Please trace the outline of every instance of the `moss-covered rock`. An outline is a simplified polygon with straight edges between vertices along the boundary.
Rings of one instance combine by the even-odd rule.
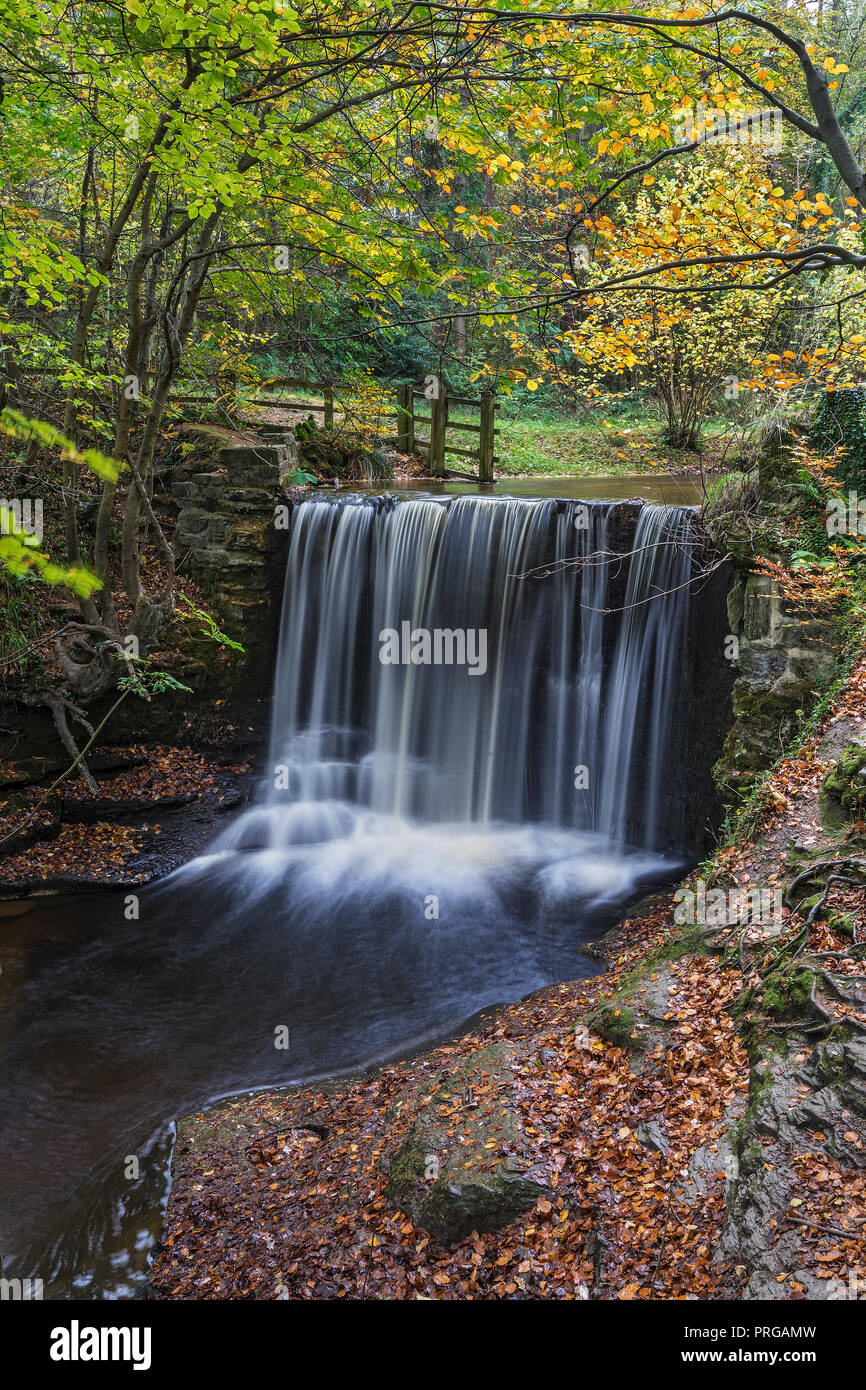
[[[770,977],[764,988],[762,998],[764,1011],[773,1018],[782,1021],[807,1017],[813,980],[813,973],[807,969],[792,968],[786,971],[778,971]]]
[[[866,818],[866,742],[856,739],[847,745],[841,756],[827,774],[822,784],[820,795],[820,804],[822,821],[826,829],[833,831],[841,830],[845,825]]]
[[[830,681],[836,669],[836,652],[831,624],[799,612],[783,598],[774,582],[763,575],[743,576],[728,596],[728,617],[738,642],[737,675],[732,697],[734,721],[714,773],[719,786],[742,794],[759,774],[772,766],[798,731],[819,690]]]
[[[615,999],[602,1002],[588,1017],[588,1023],[592,1030],[614,1045],[633,1051],[643,1051],[644,1043],[637,1030],[640,1020],[638,1014],[623,1001]]]
[[[669,989],[671,981],[670,960],[681,958],[676,947],[687,938],[676,936],[665,944],[672,951],[669,956],[665,947],[653,953],[634,974],[623,976],[616,994],[599,1005],[586,1016],[589,1027],[608,1042],[624,1048],[633,1054],[631,1065],[636,1070],[642,1065],[643,1055],[660,1045],[666,1046],[672,1029]],[[683,944],[683,954],[690,950]]]
[[[801,465],[798,448],[809,431],[808,419],[772,420],[762,431],[758,446],[758,481],[764,499],[774,499],[778,504],[797,499],[796,486]]]
[[[514,1045],[502,1043],[481,1050],[457,1069],[450,1079],[428,1094],[417,1092],[400,1104],[400,1116],[413,1115],[403,1142],[382,1160],[388,1172],[388,1200],[441,1244],[451,1244],[474,1232],[501,1228],[534,1206],[550,1189],[525,1153],[522,1133],[512,1107],[512,1066],[516,1058]]]
[[[393,475],[383,451],[369,448],[355,433],[335,429],[321,428],[311,415],[307,420],[297,425],[294,430],[301,468],[313,474],[321,481],[339,480],[356,481],[367,479],[385,481]]]

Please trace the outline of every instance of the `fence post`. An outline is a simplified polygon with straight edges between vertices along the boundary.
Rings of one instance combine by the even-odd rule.
[[[437,437],[439,425],[439,399],[438,394],[430,399],[431,419],[429,425],[428,470],[431,475],[435,476],[438,448]]]
[[[323,393],[324,413],[323,425],[325,429],[333,429],[334,419],[334,393],[332,384],[325,384]]]
[[[236,397],[237,385],[237,376],[235,371],[230,370],[217,377],[217,391],[215,403],[217,409],[223,411],[230,424],[234,426],[237,420],[237,401]]]
[[[397,449],[404,454],[408,454],[414,451],[414,390],[412,382],[400,384],[397,389]]]
[[[444,381],[438,380],[438,394],[431,398],[431,414],[429,460],[429,469],[432,477],[445,477],[445,453],[447,414],[447,396]]]
[[[494,483],[494,469],[493,464],[494,456],[495,398],[493,392],[489,390],[484,390],[481,397],[479,460],[479,480],[483,483]]]

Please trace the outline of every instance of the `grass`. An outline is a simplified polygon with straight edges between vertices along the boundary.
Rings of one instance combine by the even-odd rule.
[[[505,406],[497,412],[497,425],[500,431],[496,441],[497,473],[506,476],[545,475],[549,476],[628,475],[642,472],[659,473],[697,472],[702,461],[705,466],[711,462],[723,424],[706,429],[704,456],[691,451],[666,447],[660,441],[661,424],[655,414],[634,410],[615,414],[594,413],[566,419],[552,412],[515,415]]]

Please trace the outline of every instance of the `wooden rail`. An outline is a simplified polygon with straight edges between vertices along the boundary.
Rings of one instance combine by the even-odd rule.
[[[449,397],[444,383],[437,381],[437,394],[417,389],[411,382],[398,385],[396,389],[396,411],[385,413],[396,419],[397,433],[389,439],[402,453],[411,454],[422,448],[426,451],[431,477],[467,477],[446,467],[446,454],[472,460],[478,465],[477,481],[491,484],[494,480],[494,440],[499,431],[495,425],[496,400],[492,391],[483,391],[480,400],[455,395]],[[324,428],[334,428],[334,384],[325,382],[310,382],[300,378],[280,377],[267,379],[244,404],[285,407],[322,415]],[[186,393],[171,396],[174,404],[220,404],[230,418],[236,417],[235,383],[227,380],[218,394]],[[299,388],[320,395],[320,400],[300,400],[260,393],[275,387]],[[478,448],[467,448],[448,441],[448,430],[454,433],[478,434]],[[463,406],[479,411],[479,422],[452,419],[450,414],[451,406]],[[428,401],[432,412],[428,415],[416,414],[415,400]],[[420,438],[416,432],[416,424],[429,425],[429,438]]]
[[[435,394],[418,390],[408,383],[399,389],[399,408],[402,417],[398,424],[398,447],[404,452],[412,452],[420,446],[426,448],[431,476],[447,477],[446,454],[474,460],[478,465],[478,481],[493,483],[494,439],[499,432],[495,426],[495,398],[492,392],[484,391],[479,401],[459,396],[448,396],[446,386],[440,380]],[[479,435],[478,449],[471,449],[448,443],[448,429],[457,432],[468,432]],[[450,418],[450,405],[460,405],[480,409],[480,423]],[[431,415],[418,415],[415,410],[415,400],[429,401]],[[415,430],[418,423],[429,425],[429,438],[420,438]]]
[[[245,402],[249,405],[278,405],[287,408],[306,410],[311,413],[323,415],[323,427],[333,429],[334,415],[334,389],[331,383],[312,383],[296,378],[273,378],[261,384],[265,388],[281,385],[321,392],[321,403],[295,400],[278,397],[254,395]],[[201,394],[181,394],[172,396],[172,401],[177,404],[222,404],[231,417],[236,413],[234,401],[236,386],[230,385],[222,396],[213,396]]]

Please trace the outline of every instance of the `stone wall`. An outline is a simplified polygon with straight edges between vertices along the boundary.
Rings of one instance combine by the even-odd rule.
[[[174,545],[183,572],[192,576],[213,608],[225,633],[245,648],[243,679],[257,689],[268,690],[272,672],[287,533],[275,524],[277,506],[287,502],[280,490],[293,462],[287,444],[230,444],[204,458],[197,449],[184,464],[173,466],[169,494],[178,510]]]
[[[734,787],[748,785],[754,776],[773,765],[783,752],[815,697],[816,689],[832,677],[836,661],[832,623],[795,612],[771,579],[757,574],[742,574],[728,594],[729,632],[739,643],[733,698],[734,723],[727,740],[719,768],[719,779]]]

